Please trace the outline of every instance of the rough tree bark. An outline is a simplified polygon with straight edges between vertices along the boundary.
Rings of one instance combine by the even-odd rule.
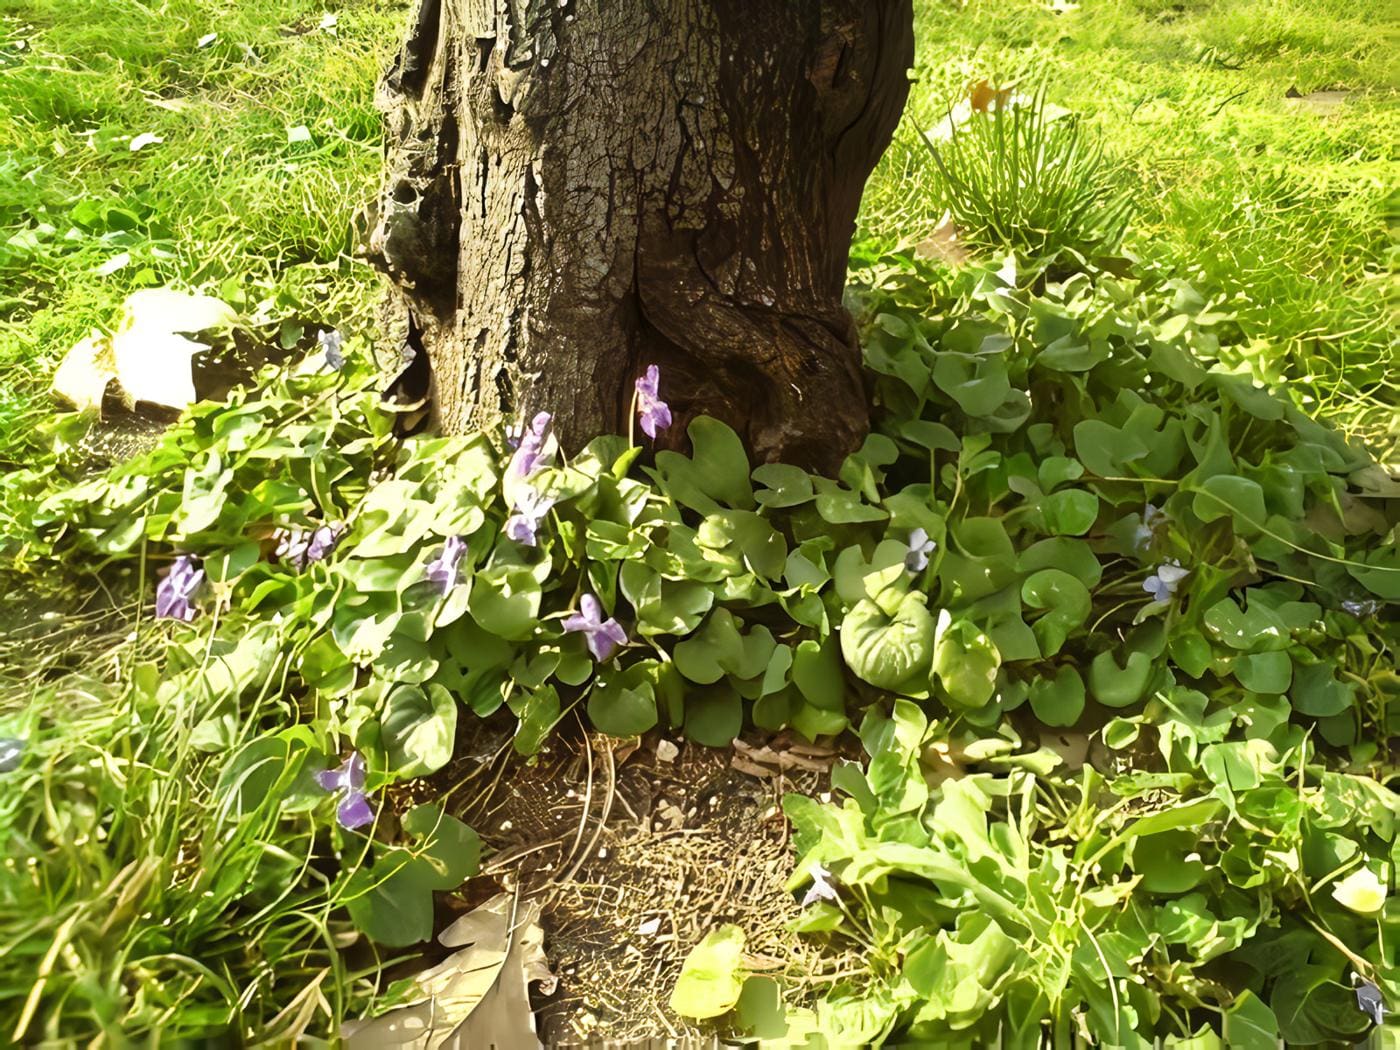
[[[891,138],[906,98],[912,51],[912,0],[420,0],[407,42],[380,89],[386,120],[386,178],[370,233],[370,253],[393,280],[409,343],[431,361],[434,414],[443,430],[454,432],[548,409],[567,448],[602,432],[625,432],[634,377],[656,362],[677,420],[662,443],[680,446],[689,417],[709,413],[735,426],[760,461],[780,459],[830,471],[864,436],[869,418],[853,324],[841,301],[850,243],[864,182]]]

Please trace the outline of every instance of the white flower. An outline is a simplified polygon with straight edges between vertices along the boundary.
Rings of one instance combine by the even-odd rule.
[[[1142,551],[1147,548],[1151,541],[1159,522],[1167,516],[1153,504],[1149,503],[1144,506],[1140,524],[1135,531],[1135,548]]]
[[[907,546],[908,550],[904,561],[906,569],[912,573],[918,573],[927,568],[929,561],[929,555],[936,547],[936,543],[929,538],[927,532],[922,528],[916,528],[910,532]]]

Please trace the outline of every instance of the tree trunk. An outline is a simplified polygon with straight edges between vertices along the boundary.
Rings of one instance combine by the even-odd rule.
[[[603,432],[626,432],[634,379],[655,362],[676,421],[657,444],[680,448],[688,419],[702,412],[726,420],[761,461],[782,460],[831,471],[869,427],[856,338],[841,296],[862,186],[891,137],[906,98],[912,50],[912,0],[420,0],[409,38],[380,90],[387,121],[387,175],[370,236],[371,254],[392,278],[412,348],[425,351],[431,365],[434,414],[442,430],[458,432],[547,409],[566,449]]]

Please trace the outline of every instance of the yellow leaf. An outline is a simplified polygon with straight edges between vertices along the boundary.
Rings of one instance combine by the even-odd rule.
[[[1387,897],[1386,887],[1376,875],[1367,867],[1361,867],[1333,887],[1331,896],[1345,907],[1357,913],[1369,915],[1379,912],[1384,905]]]

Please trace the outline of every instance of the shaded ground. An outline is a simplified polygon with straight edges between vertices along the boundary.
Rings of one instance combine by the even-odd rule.
[[[712,1046],[713,1032],[675,1016],[666,1004],[687,953],[709,930],[731,921],[745,928],[752,970],[782,973],[797,981],[820,981],[819,971],[834,969],[832,958],[820,959],[786,927],[798,913],[795,897],[784,889],[794,861],[780,799],[789,790],[817,795],[826,789],[833,752],[809,747],[785,735],[739,741],[734,752],[674,741],[655,731],[637,742],[566,730],[532,764],[509,749],[509,729],[493,721],[472,726],[459,760],[434,779],[462,801],[453,808],[495,852],[452,906],[464,908],[515,885],[542,902],[546,952],[560,985],[554,995],[538,1005],[541,1036],[552,1046],[644,1045],[650,1039],[695,1046]]]

